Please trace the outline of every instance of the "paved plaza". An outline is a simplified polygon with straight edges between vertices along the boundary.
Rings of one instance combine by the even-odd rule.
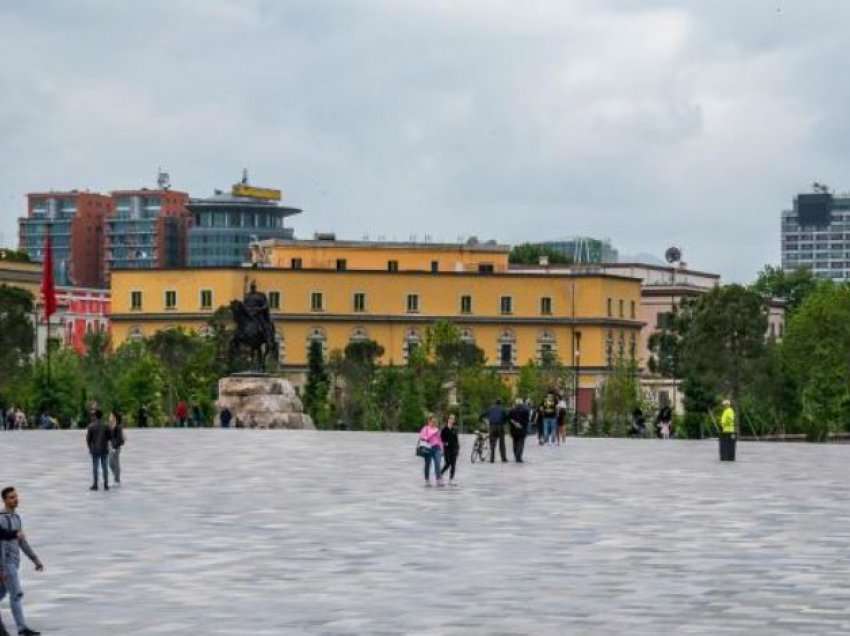
[[[235,430],[130,430],[123,460],[125,485],[109,492],[89,492],[90,469],[82,432],[0,432],[0,482],[18,486],[25,529],[47,568],[39,574],[26,562],[23,573],[29,622],[47,635],[136,634],[448,634],[766,634],[847,634],[850,630],[850,508],[847,496],[849,446],[739,443],[739,462],[721,465],[714,442],[578,439],[559,449],[529,447],[527,464],[469,464],[470,437],[463,438],[458,488],[425,489],[412,435]],[[12,626],[7,601],[1,605],[6,626]]]

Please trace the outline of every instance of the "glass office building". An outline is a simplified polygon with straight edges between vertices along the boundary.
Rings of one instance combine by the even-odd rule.
[[[189,267],[238,266],[250,260],[249,244],[254,241],[274,238],[293,239],[293,230],[284,226],[285,218],[300,213],[301,209],[282,206],[273,201],[216,192],[213,197],[204,199],[190,199],[187,208],[191,216],[191,226],[188,232],[188,263]]]

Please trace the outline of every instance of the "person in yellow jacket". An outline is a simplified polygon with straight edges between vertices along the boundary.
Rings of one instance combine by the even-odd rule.
[[[720,419],[721,427],[719,448],[721,461],[735,461],[736,443],[736,415],[729,399],[727,399],[722,402],[724,409]]]

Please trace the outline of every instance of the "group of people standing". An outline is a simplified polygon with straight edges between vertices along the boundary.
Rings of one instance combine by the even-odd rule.
[[[109,490],[109,470],[111,470],[116,484],[121,485],[121,466],[120,461],[121,449],[126,444],[121,414],[113,410],[109,417],[108,424],[103,422],[103,412],[99,409],[95,409],[91,416],[91,421],[87,429],[86,442],[92,461],[93,484],[90,489],[94,491],[99,490],[99,471],[102,475],[104,490]]]
[[[28,419],[23,410],[13,405],[3,411],[0,420],[0,426],[4,430],[20,430],[28,427]]]

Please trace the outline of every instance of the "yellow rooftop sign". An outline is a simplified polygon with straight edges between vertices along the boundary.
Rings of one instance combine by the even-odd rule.
[[[233,184],[232,191],[232,195],[272,201],[280,201],[282,197],[281,191],[277,189],[262,188],[251,186],[243,183]]]

